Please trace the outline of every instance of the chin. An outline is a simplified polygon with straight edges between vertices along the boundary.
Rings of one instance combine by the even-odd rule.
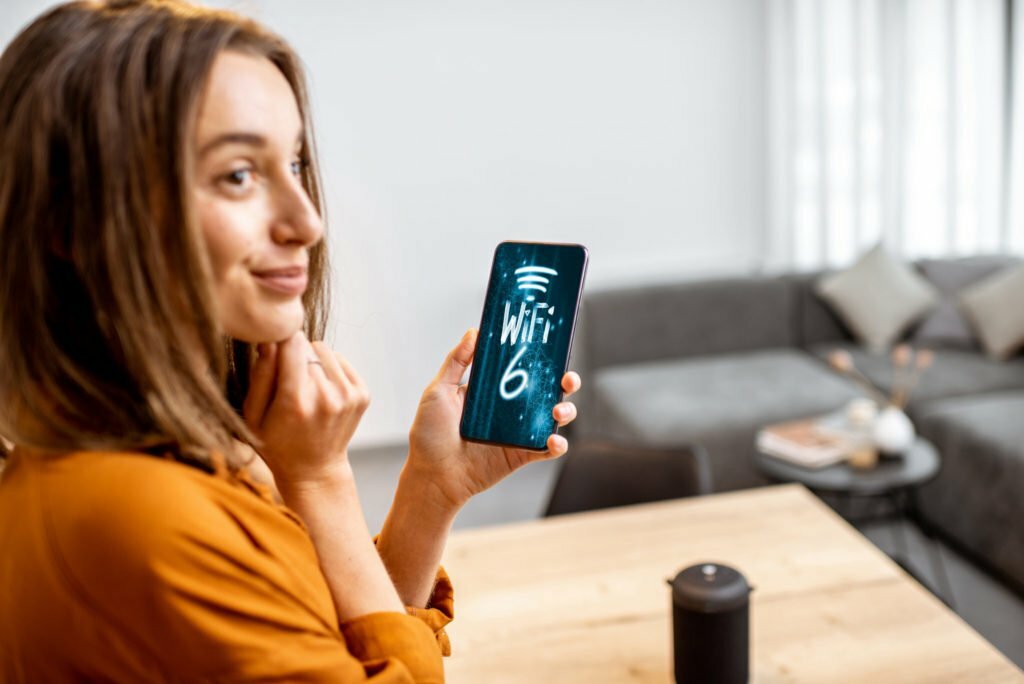
[[[296,332],[302,329],[304,318],[304,312],[300,311],[298,315],[281,316],[273,319],[255,320],[250,320],[242,324],[231,326],[225,326],[225,331],[231,338],[252,344],[281,342],[289,338]]]

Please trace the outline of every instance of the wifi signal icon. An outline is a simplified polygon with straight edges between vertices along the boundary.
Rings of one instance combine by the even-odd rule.
[[[549,275],[553,277],[558,275],[557,271],[551,268],[540,266],[525,266],[515,269],[514,273],[517,277],[518,289],[530,291],[536,290],[546,294],[550,279],[541,274]],[[532,297],[527,298],[532,300]]]

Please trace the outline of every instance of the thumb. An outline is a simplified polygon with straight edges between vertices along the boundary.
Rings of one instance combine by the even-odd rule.
[[[476,345],[478,331],[474,328],[470,328],[463,336],[458,344],[447,356],[437,376],[437,381],[442,384],[458,385],[467,368],[472,361]]]

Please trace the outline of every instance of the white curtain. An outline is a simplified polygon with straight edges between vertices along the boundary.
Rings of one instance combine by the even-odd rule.
[[[766,222],[764,267],[805,270],[845,265],[870,246],[882,240],[892,252],[907,258],[995,252],[1024,247],[1024,226],[1009,220],[1009,214],[1024,215],[1024,205],[1014,209],[1010,193],[1006,34],[1006,0],[770,0],[768,6],[769,215]],[[1015,183],[1024,186],[1023,165]]]
[[[1011,105],[1011,139],[1009,147],[1009,169],[1008,218],[1007,227],[1011,250],[1024,253],[1024,0],[1013,0],[1013,28],[1014,40],[1012,60],[1012,83],[1013,101]]]

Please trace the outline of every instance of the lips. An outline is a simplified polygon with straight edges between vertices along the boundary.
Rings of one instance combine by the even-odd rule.
[[[308,282],[307,268],[300,266],[287,267],[255,271],[251,271],[258,284],[272,291],[291,296],[301,295],[306,289]]]

